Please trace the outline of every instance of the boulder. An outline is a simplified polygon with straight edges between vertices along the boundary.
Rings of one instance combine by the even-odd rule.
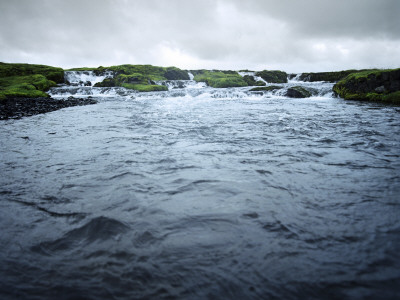
[[[304,88],[300,86],[289,87],[286,93],[286,96],[292,98],[307,98],[312,96],[311,92]]]

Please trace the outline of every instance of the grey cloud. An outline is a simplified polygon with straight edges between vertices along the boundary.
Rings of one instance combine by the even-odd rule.
[[[282,20],[291,27],[291,29],[303,35],[312,35],[325,37],[329,36],[362,38],[374,36],[379,37],[386,36],[390,38],[400,38],[400,18],[398,17],[400,10],[400,1],[396,0],[320,0],[316,1],[312,0],[303,0],[299,1],[283,0],[278,1],[264,0],[248,0],[246,1],[234,0],[235,4],[239,9],[247,11],[252,14],[259,14]],[[233,1],[225,1],[229,4]]]
[[[40,63],[66,67],[107,65],[123,63],[145,63],[177,66],[184,68],[202,67],[207,68],[274,68],[292,71],[310,71],[365,67],[394,67],[400,65],[400,42],[399,19],[396,14],[400,11],[400,0],[339,0],[335,1],[315,0],[290,1],[222,0],[191,1],[185,0],[150,0],[144,1],[110,0],[106,1],[80,0],[65,1],[59,0],[22,0],[16,1],[0,0],[0,61]]]

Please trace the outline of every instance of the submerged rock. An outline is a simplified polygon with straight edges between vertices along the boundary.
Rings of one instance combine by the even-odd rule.
[[[300,86],[295,86],[287,89],[286,96],[292,98],[307,98],[312,96],[311,92],[304,88]]]

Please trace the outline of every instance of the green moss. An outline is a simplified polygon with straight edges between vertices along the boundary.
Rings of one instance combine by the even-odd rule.
[[[333,90],[337,95],[347,100],[360,100],[384,102],[395,103],[399,103],[400,90],[400,69],[391,69],[381,70],[374,69],[370,70],[364,70],[360,72],[350,74],[335,84]]]
[[[256,73],[256,76],[259,76],[269,83],[287,83],[287,73],[282,71],[274,70],[272,71],[264,70]]]
[[[0,63],[0,78],[14,76],[24,76],[38,74],[45,76],[48,79],[57,83],[64,83],[64,73],[63,69],[44,65],[25,64],[13,63]]]
[[[236,72],[232,73],[232,71],[226,71],[222,72],[218,71],[203,71],[197,73],[194,78],[195,81],[200,82],[205,82],[210,86],[216,88],[239,87],[249,86],[244,79]]]
[[[175,67],[160,67],[149,65],[133,65],[125,64],[127,65],[122,65],[106,67],[92,68],[75,68],[70,70],[77,71],[94,71],[94,73],[100,75],[107,71],[111,71],[114,72],[114,77],[105,79],[104,81],[95,85],[97,87],[106,87],[119,86],[140,91],[163,91],[168,89],[164,86],[156,85],[154,81],[167,80],[190,80],[188,72]]]
[[[165,91],[169,89],[165,86],[159,85],[139,84],[135,84],[123,83],[121,86],[126,88],[136,90],[140,92],[144,92],[161,91]]]
[[[297,98],[307,98],[312,96],[311,92],[301,86],[295,86],[288,88],[287,95],[288,97]]]
[[[41,75],[30,75],[28,76],[12,76],[0,78],[0,98],[4,99],[8,97],[49,97],[45,92],[51,87],[56,85],[55,81],[48,80],[45,76]]]
[[[279,89],[280,89],[284,88],[280,86],[276,86],[272,85],[273,86],[258,87],[250,89],[250,91],[271,91]]]
[[[365,70],[345,70],[343,71],[326,72],[308,73],[302,73],[300,76],[300,80],[312,82],[318,81],[335,82],[339,81],[344,78],[350,74],[363,71]]]

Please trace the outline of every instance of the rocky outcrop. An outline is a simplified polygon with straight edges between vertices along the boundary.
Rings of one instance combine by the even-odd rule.
[[[249,87],[250,86],[265,86],[266,84],[265,82],[261,81],[256,81],[254,76],[249,75],[245,75],[244,77],[243,75],[244,82],[245,80]]]
[[[289,87],[286,93],[286,96],[292,98],[307,98],[312,96],[311,92],[304,88],[300,86]]]
[[[164,74],[164,77],[168,80],[190,80],[189,76],[187,71],[184,71],[174,67],[169,67]]]
[[[350,74],[357,72],[364,71],[362,70],[347,70],[343,71],[327,72],[307,73],[302,73],[299,78],[299,80],[303,81],[312,82],[320,81],[333,82],[331,83],[336,82],[344,78]]]
[[[260,72],[258,72],[254,75],[259,76],[267,82],[270,83],[287,83],[287,78],[288,76],[286,72],[275,70],[272,71],[264,70]]]
[[[333,90],[335,94],[347,100],[359,100],[380,101],[385,102],[400,103],[400,69],[391,69],[389,70],[369,70],[351,74],[347,76],[334,85]]]

